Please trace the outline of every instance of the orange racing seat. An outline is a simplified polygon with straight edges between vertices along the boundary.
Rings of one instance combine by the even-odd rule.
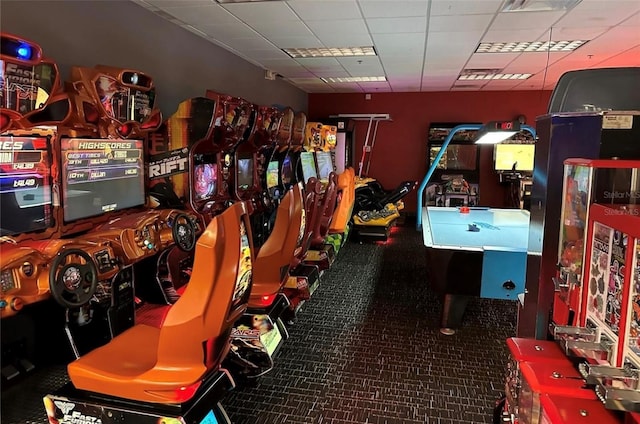
[[[348,168],[338,176],[338,184],[339,200],[334,212],[329,229],[329,234],[340,234],[345,232],[347,226],[351,219],[355,202],[355,171],[352,167]]]
[[[295,184],[288,191],[278,207],[275,223],[272,232],[267,240],[261,247],[255,259],[253,283],[248,308],[261,308],[269,306],[280,291],[286,281],[295,250],[300,240],[301,227],[304,219],[302,190],[300,184]]]
[[[197,242],[192,276],[183,294],[169,310],[160,328],[142,324],[137,324],[116,337],[107,344],[90,352],[68,365],[68,374],[74,386],[78,389],[138,401],[173,404],[183,402],[191,398],[198,389],[204,377],[218,368],[230,345],[230,333],[234,323],[245,311],[251,287],[252,260],[250,246],[251,238],[247,206],[242,202],[237,202],[212,220]]]

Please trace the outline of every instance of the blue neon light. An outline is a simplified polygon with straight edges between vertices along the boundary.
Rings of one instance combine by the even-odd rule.
[[[32,54],[32,50],[31,46],[28,45],[23,43],[18,46],[16,50],[17,57],[20,59],[30,59]]]

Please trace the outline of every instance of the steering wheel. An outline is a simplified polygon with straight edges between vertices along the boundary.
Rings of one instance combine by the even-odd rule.
[[[179,249],[186,252],[190,252],[194,249],[196,242],[196,229],[195,225],[189,216],[184,213],[180,213],[173,219],[172,234],[174,241]]]
[[[69,249],[58,253],[53,260],[50,270],[49,277],[50,290],[52,295],[57,302],[64,307],[69,308],[79,307],[89,302],[93,296],[97,288],[98,282],[98,272],[97,267],[91,256],[85,251],[78,249]],[[67,263],[67,259],[71,256],[77,256],[83,259],[86,263],[82,264],[75,262]]]

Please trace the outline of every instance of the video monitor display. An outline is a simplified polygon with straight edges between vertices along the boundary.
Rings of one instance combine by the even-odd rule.
[[[467,170],[472,171],[477,169],[478,146],[474,144],[449,144],[446,150],[440,159],[436,168],[436,169],[453,170]],[[432,146],[430,149],[430,164],[432,164],[440,150],[442,146]]]
[[[283,184],[287,185],[291,183],[293,175],[293,167],[291,161],[291,157],[287,154],[283,160],[282,169],[281,168],[282,176],[282,180]]]
[[[66,138],[61,140],[62,166],[62,197],[64,209],[64,221],[69,222],[106,213],[143,205],[145,201],[143,162],[143,144],[142,140],[86,139]]]
[[[100,75],[95,82],[96,90],[106,114],[120,122],[133,121],[143,123],[151,114],[155,100],[155,90],[145,91],[129,87],[122,84],[115,78],[107,75]],[[145,80],[149,77],[138,74],[133,74],[129,72],[122,77],[134,84],[148,85],[151,84]]]
[[[23,137],[1,136],[0,144],[0,234],[9,236],[18,234],[43,230],[52,225],[52,191],[50,181],[50,161],[48,153],[48,139],[43,137]]]
[[[268,189],[274,188],[278,186],[279,175],[279,171],[278,167],[279,163],[278,161],[271,161],[268,165],[266,175],[266,184]]]
[[[509,144],[499,143],[494,146],[494,155],[495,171],[508,171],[512,170],[521,171],[533,171],[534,167],[534,162],[535,144]]]
[[[0,60],[0,93],[0,107],[13,110],[23,115],[34,110],[42,108],[46,103],[51,93],[55,86],[57,74],[55,66],[47,63],[42,63],[34,66],[21,64],[12,63]]]
[[[247,190],[254,186],[254,167],[253,158],[237,158],[236,181],[236,186],[238,190]]]
[[[217,164],[202,164],[194,166],[194,179],[195,177],[194,191],[196,200],[203,200],[208,199],[215,194],[217,183]]]
[[[332,158],[331,152],[325,151],[316,152],[316,159],[318,171],[318,178],[323,181],[328,180],[329,174],[334,171]]]
[[[307,181],[312,177],[316,178],[318,177],[315,163],[314,154],[311,152],[302,152],[300,158],[304,180]]]

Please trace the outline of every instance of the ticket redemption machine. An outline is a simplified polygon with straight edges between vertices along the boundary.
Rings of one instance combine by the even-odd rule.
[[[511,358],[507,374],[505,407],[500,411],[501,422],[534,423],[564,423],[579,422],[580,413],[584,422],[635,423],[640,410],[639,357],[640,314],[638,309],[640,280],[640,199],[637,195],[640,185],[640,161],[570,159],[565,161],[560,242],[552,323],[549,330],[555,341],[515,338],[507,340]]]

